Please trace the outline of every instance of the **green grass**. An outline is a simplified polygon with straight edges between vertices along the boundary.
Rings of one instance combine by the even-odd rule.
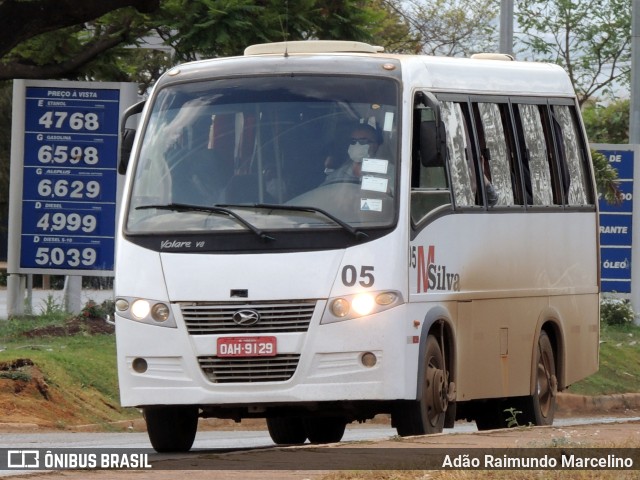
[[[57,312],[52,314],[14,319],[7,321],[0,321],[0,364],[18,359],[29,359],[42,373],[49,388],[61,393],[59,397],[78,405],[76,423],[105,423],[139,417],[139,413],[134,409],[122,409],[119,405],[119,395],[117,379],[115,336],[111,334],[89,334],[86,330],[73,335],[55,336],[45,334],[54,327],[63,327],[70,318],[67,314]],[[1,372],[0,378],[22,379],[29,374],[20,369]],[[41,332],[34,336],[28,332]]]
[[[81,388],[93,388],[112,401],[118,400],[117,374],[115,360],[115,347],[113,335],[98,335],[90,336],[74,335],[76,336],[27,339],[13,343],[5,350],[0,353],[0,362],[14,359],[16,356],[29,358],[42,370],[47,374],[47,380],[60,388],[70,382]]]
[[[589,395],[604,395],[622,393],[640,392],[640,326],[631,325],[617,326],[608,326],[603,324],[601,328],[600,359],[599,372],[571,386],[570,393]]]

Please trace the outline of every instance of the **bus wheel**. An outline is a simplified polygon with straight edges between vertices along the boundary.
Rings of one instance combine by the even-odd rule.
[[[340,442],[345,432],[347,422],[344,418],[338,417],[313,417],[304,420],[305,430],[310,442],[316,444]]]
[[[185,452],[190,450],[196,435],[198,419],[198,408],[193,406],[167,406],[165,407],[148,407],[143,409],[143,413],[147,426],[147,430],[150,441],[154,449],[158,452]]]
[[[269,434],[274,443],[279,445],[286,444],[302,444],[306,441],[307,437],[304,425],[301,419],[290,417],[268,417],[266,420]]]
[[[444,427],[445,415],[448,404],[447,394],[448,390],[448,374],[444,369],[444,360],[440,346],[435,336],[429,335],[426,343],[425,366],[425,377],[423,381],[421,398],[416,402],[412,402],[408,405],[403,403],[392,415],[393,422],[399,435],[404,436],[440,433]]]
[[[546,332],[542,330],[539,337],[537,355],[534,392],[530,397],[527,397],[523,410],[523,414],[525,423],[531,423],[535,425],[552,425],[557,405],[557,381],[553,347]]]

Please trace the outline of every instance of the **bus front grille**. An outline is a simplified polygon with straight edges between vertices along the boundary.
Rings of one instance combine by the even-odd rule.
[[[200,367],[209,380],[214,383],[245,383],[268,382],[282,382],[290,379],[296,370],[300,354],[280,354],[274,357],[230,358],[223,358],[212,356],[206,356],[198,357]]]
[[[199,335],[270,332],[274,333],[307,332],[316,304],[316,300],[304,301],[279,302],[226,302],[222,303],[202,302],[179,303],[188,332],[192,335]],[[250,326],[240,325],[234,321],[234,314],[247,311],[257,312],[259,318],[258,322]]]

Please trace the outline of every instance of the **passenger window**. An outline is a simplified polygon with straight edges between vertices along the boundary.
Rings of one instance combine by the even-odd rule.
[[[553,105],[554,123],[557,127],[558,135],[558,146],[560,150],[560,160],[563,167],[563,170],[568,177],[564,180],[565,188],[565,196],[568,205],[584,205],[588,204],[589,190],[587,184],[588,172],[586,165],[584,150],[581,146],[580,136],[570,107],[566,105]]]
[[[514,205],[514,192],[512,182],[515,177],[515,171],[512,167],[512,154],[506,137],[499,105],[492,103],[477,103],[477,113],[479,114],[478,135],[480,146],[482,170],[485,177],[485,188],[489,206],[509,206]]]
[[[521,154],[527,192],[527,203],[537,206],[548,206],[554,203],[553,193],[552,174],[550,168],[549,155],[541,116],[538,105],[521,104],[517,106],[521,127]]]
[[[441,113],[446,132],[447,159],[449,164],[452,186],[456,207],[476,206],[476,199],[477,187],[470,140],[461,106],[459,103],[445,101],[441,103]]]

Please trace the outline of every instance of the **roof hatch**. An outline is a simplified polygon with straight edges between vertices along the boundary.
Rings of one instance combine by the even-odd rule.
[[[270,43],[251,45],[244,50],[244,56],[255,55],[275,54],[314,53],[336,53],[340,52],[359,53],[379,53],[383,51],[384,47],[370,45],[366,43],[351,41],[317,40],[309,41],[297,41]]]

